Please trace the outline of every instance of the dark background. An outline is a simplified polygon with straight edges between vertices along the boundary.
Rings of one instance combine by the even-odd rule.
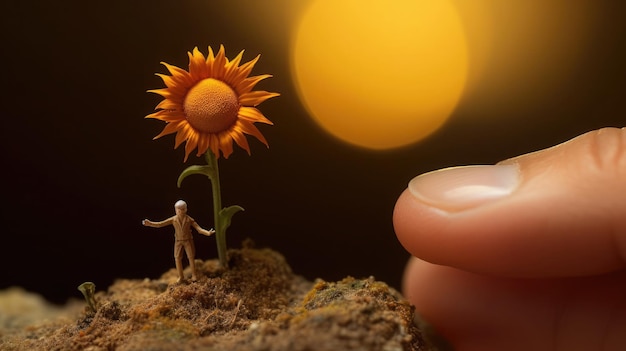
[[[163,122],[143,119],[161,99],[145,90],[163,87],[155,72],[166,73],[159,61],[187,67],[186,52],[198,45],[204,53],[207,45],[225,44],[228,58],[245,48],[244,62],[263,54],[252,74],[274,74],[257,88],[280,92],[282,96],[265,102],[259,109],[276,125],[259,127],[271,146],[269,150],[251,137],[252,157],[237,147],[229,160],[220,160],[223,206],[238,204],[247,210],[235,216],[228,232],[228,245],[237,248],[246,237],[283,253],[295,272],[311,279],[337,280],[347,275],[362,277],[373,275],[399,289],[403,266],[408,256],[394,236],[391,218],[395,201],[413,175],[452,165],[494,163],[502,159],[553,145],[590,130],[607,126],[623,126],[626,120],[625,7],[621,1],[594,1],[599,21],[576,65],[547,96],[527,104],[519,101],[490,101],[477,91],[469,92],[444,127],[426,139],[408,147],[382,152],[352,147],[328,135],[307,115],[295,92],[288,67],[289,11],[281,16],[262,18],[270,6],[284,6],[285,1],[39,1],[3,1],[2,6],[2,86],[0,115],[2,119],[2,239],[0,243],[0,287],[21,286],[62,304],[68,297],[81,297],[76,288],[83,281],[93,281],[103,290],[116,278],[155,278],[173,266],[171,230],[141,227],[141,218],[160,220],[173,214],[173,203],[181,197],[189,203],[189,213],[204,227],[212,227],[212,204],[209,180],[198,176],[187,178],[179,190],[175,181],[185,166],[203,161],[193,156],[183,165],[183,148],[173,150],[173,136],[151,140],[164,126]],[[196,236],[197,258],[210,259],[216,257],[214,238]],[[502,82],[503,90],[517,82]],[[272,25],[273,33],[262,30]]]

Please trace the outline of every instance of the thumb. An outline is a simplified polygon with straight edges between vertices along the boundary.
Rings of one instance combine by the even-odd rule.
[[[524,277],[580,276],[605,273],[626,268],[626,128],[606,128],[587,133],[555,147],[507,160],[491,166],[454,167],[423,174],[411,180],[408,188],[398,199],[394,212],[394,225],[399,240],[412,255],[432,263],[450,266],[479,273]]]

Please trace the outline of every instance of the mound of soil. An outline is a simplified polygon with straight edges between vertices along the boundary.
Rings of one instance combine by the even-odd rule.
[[[199,280],[176,283],[177,275],[174,268],[155,280],[118,280],[106,291],[96,292],[97,308],[95,312],[87,307],[76,313],[76,306],[68,306],[68,311],[61,316],[26,326],[8,324],[12,319],[0,320],[0,350],[215,350],[290,351],[343,350],[430,351],[436,349],[428,344],[415,323],[413,308],[398,292],[373,278],[359,279],[349,277],[337,282],[316,281],[311,282],[293,273],[282,255],[269,249],[256,249],[249,246],[229,251],[230,269],[221,269],[217,260],[196,261]]]

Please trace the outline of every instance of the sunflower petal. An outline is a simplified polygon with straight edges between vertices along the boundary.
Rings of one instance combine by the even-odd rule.
[[[189,155],[193,150],[193,149],[197,147],[198,143],[198,134],[194,133],[191,133],[187,139],[185,147],[185,157],[184,161],[185,163]]]
[[[169,88],[170,88],[175,85],[175,83],[171,76],[163,75],[165,74],[156,73],[155,75],[162,79],[165,85]]]
[[[247,151],[248,155],[250,155],[251,154],[249,145],[246,138],[241,129],[241,128],[236,125],[233,129],[231,135],[235,142],[242,148]]]
[[[257,109],[253,107],[241,107],[238,113],[238,117],[239,117],[253,123],[258,122],[273,125],[273,123],[268,119]]]
[[[213,70],[214,65],[215,57],[213,50],[210,45],[209,47],[208,45],[208,54],[206,60],[207,71],[209,75],[208,77],[214,77]]]
[[[168,70],[174,83],[181,86],[181,87],[186,88],[190,87],[194,82],[188,72],[176,66],[170,65],[164,62],[161,62]]]
[[[189,138],[189,135],[194,133],[194,132],[190,125],[189,125],[186,121],[182,122],[182,126],[176,135],[175,140],[175,148],[178,148],[183,142]]]
[[[233,78],[233,82],[240,82],[249,75],[252,69],[261,56],[257,55],[254,59],[244,64],[239,67],[238,74],[234,77]]]
[[[208,72],[205,58],[203,54],[199,50],[197,47],[194,47],[193,52],[194,53],[188,52],[189,62],[189,74],[195,82],[208,77]]]
[[[189,78],[189,73],[181,68],[177,67],[178,66],[171,65],[165,62],[160,62],[161,64],[165,66],[172,76]]]
[[[273,97],[281,96],[279,93],[263,91],[252,91],[239,96],[239,101],[241,105],[246,106],[256,106],[265,101]]]
[[[159,102],[155,108],[155,110],[159,109],[166,110],[182,110],[181,105],[173,101],[168,99],[165,99],[160,102]]]
[[[197,156],[201,156],[203,154],[208,150],[209,144],[209,135],[202,133],[204,134],[199,134]]]
[[[264,79],[272,77],[272,75],[266,74],[264,75],[260,75],[246,78],[236,85],[235,88],[236,92],[240,95],[250,92],[254,87],[257,83]]]
[[[223,132],[218,135],[220,146],[220,148],[225,159],[226,159],[231,155],[233,151],[232,138],[229,132]]]
[[[183,121],[185,120],[185,116],[177,111],[165,110],[161,110],[154,113],[148,115],[144,118],[156,119],[167,122],[174,122]]]
[[[163,110],[160,110],[158,111],[145,116],[144,118],[161,119],[164,112]]]
[[[209,147],[217,158],[219,159],[220,156],[219,151],[219,140],[216,134],[209,134]]]
[[[223,45],[220,45],[220,48],[217,54],[213,63],[212,70],[212,77],[218,79],[223,79],[225,72],[225,65],[226,65],[228,61],[225,56],[225,50]]]
[[[178,89],[163,88],[161,89],[148,90],[147,92],[157,94],[163,97],[164,99],[169,100],[175,103],[182,105],[184,98],[185,91]]]
[[[153,140],[157,139],[163,136],[171,134],[177,132],[180,128],[180,123],[172,122],[174,123],[168,123],[164,128],[161,133],[154,137]]]
[[[233,82],[237,82],[233,79],[238,76],[239,71],[239,67],[238,66],[242,58],[244,51],[243,49],[235,58],[226,65],[225,70],[224,81],[230,85],[232,86]]]
[[[152,93],[154,93],[162,96],[163,98],[168,99],[172,97],[172,93],[169,88],[160,88],[162,89],[157,89],[147,90],[147,92]]]
[[[241,120],[242,123],[240,125],[243,132],[250,135],[254,136],[268,147],[270,147],[269,146],[266,140],[262,134],[258,129],[257,127],[252,124],[252,123],[245,120]]]

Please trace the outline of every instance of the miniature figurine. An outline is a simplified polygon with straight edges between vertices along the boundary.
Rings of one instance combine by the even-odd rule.
[[[186,253],[192,273],[192,280],[197,280],[197,276],[194,259],[195,259],[195,247],[191,231],[191,227],[195,228],[198,233],[209,236],[215,233],[215,229],[206,230],[199,226],[193,218],[187,215],[187,205],[185,201],[179,199],[174,206],[176,215],[159,222],[153,222],[147,219],[142,220],[142,225],[159,228],[172,224],[175,230],[175,241],[174,254],[176,267],[179,277],[178,282],[182,282],[185,278],[183,272],[182,260],[183,248]]]

